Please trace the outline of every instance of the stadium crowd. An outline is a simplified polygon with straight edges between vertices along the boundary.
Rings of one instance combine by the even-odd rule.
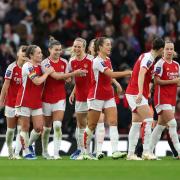
[[[176,52],[180,52],[180,12],[177,10],[180,9],[180,2],[177,0],[160,0],[158,1],[152,0],[73,0],[0,0],[0,82],[2,87],[5,71],[10,63],[14,61],[16,57],[16,52],[20,45],[26,45],[35,44],[41,47],[44,56],[47,57],[48,53],[48,40],[50,35],[61,42],[63,48],[63,52],[62,56],[69,59],[70,55],[68,48],[72,46],[74,39],[81,37],[87,40],[87,42],[96,37],[105,36],[111,39],[113,46],[111,54],[112,66],[115,71],[124,70],[133,67],[135,61],[141,52],[150,50],[153,39],[157,35],[162,38],[171,40],[175,45]],[[122,98],[118,106],[118,125],[120,133],[128,133],[131,120],[131,114],[125,101],[122,93]],[[74,118],[73,111],[74,107],[67,103],[67,112],[65,115],[63,125],[63,133],[73,135],[76,125]],[[3,111],[1,108],[0,121],[1,125],[0,133],[5,133],[6,129],[5,119],[3,115]],[[180,104],[178,99],[175,117],[178,122],[180,122]],[[123,78],[120,82],[125,91],[129,78]],[[72,88],[71,85],[67,85],[67,91],[69,96]],[[180,99],[180,91],[176,96]]]

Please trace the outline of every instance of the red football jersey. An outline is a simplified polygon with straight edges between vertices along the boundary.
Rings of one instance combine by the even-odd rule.
[[[104,61],[102,58],[98,57],[96,57],[93,61],[92,69],[91,80],[90,89],[88,94],[88,98],[89,100],[93,99],[104,100],[108,100],[112,98],[114,98],[114,93],[111,80],[112,80],[111,78],[104,74],[104,71],[108,69],[112,69],[111,62],[109,58],[108,58]]]
[[[29,62],[28,62],[24,64],[22,68],[22,83],[19,89],[16,102],[16,107],[21,107],[19,106],[28,107],[33,109],[37,109],[42,107],[42,96],[43,84],[39,85],[35,85],[31,80],[38,76],[41,76],[42,74],[41,66],[40,65],[36,66],[33,66],[33,64]]]
[[[71,59],[69,63],[69,70],[72,71],[79,69],[86,70],[87,72],[85,76],[81,76],[75,77],[76,93],[75,93],[77,102],[78,101],[82,101],[81,102],[87,101],[87,98],[90,86],[91,76],[91,72],[93,56],[89,55],[86,55],[83,60],[78,60],[74,58]]]
[[[53,78],[50,76],[48,76],[48,78],[46,80],[43,92],[43,96],[42,98],[43,102],[49,103],[53,104],[58,102],[59,100],[66,99],[65,82],[65,80],[64,79],[60,80],[57,80]],[[68,64],[66,60],[62,58],[59,58],[59,61],[55,63],[56,62],[54,62],[48,58],[41,63],[43,70],[45,67],[52,66],[56,72],[61,73],[63,74],[68,72]]]
[[[155,85],[154,100],[155,106],[165,104],[170,104],[173,106],[177,105],[176,104],[177,85],[178,84],[161,85],[157,85],[157,84]],[[177,62],[173,61],[170,63],[164,60],[165,59],[160,59],[156,64],[154,69],[155,73],[155,76],[159,76],[161,80],[171,80],[175,78],[180,77],[180,70],[179,65]]]
[[[137,60],[134,66],[132,75],[130,81],[126,90],[126,94],[135,95],[137,95],[139,93],[138,84],[138,79],[140,68],[142,68],[142,67],[147,69],[147,73],[145,75],[143,87],[143,96],[148,99],[149,91],[149,85],[152,79],[154,64],[154,59],[151,54],[150,52],[142,54],[141,54],[139,58]]]
[[[5,101],[5,105],[9,106],[10,107],[15,107],[16,100],[17,96],[18,90],[22,82],[21,69],[22,71],[21,67],[18,66],[16,62],[13,62],[13,63],[9,65],[6,71],[5,75],[5,79],[11,80],[10,81],[10,85],[8,89],[7,95]]]

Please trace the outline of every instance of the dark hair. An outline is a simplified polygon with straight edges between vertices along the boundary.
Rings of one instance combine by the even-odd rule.
[[[95,38],[94,44],[94,48],[95,56],[97,56],[100,49],[98,48],[103,45],[104,41],[108,38],[104,37],[100,37],[96,39]]]
[[[35,45],[29,45],[26,50],[26,55],[29,59],[31,54],[32,55],[33,55],[35,51],[35,49],[39,46]]]
[[[152,49],[154,50],[158,50],[162,48],[164,48],[165,43],[163,39],[161,38],[156,38],[153,40]]]
[[[29,46],[23,45],[21,45],[18,50],[19,52],[21,49],[22,52],[26,52],[26,51],[28,47]]]
[[[54,45],[61,45],[61,43],[52,36],[49,37],[49,42],[48,46],[49,48],[53,48]]]

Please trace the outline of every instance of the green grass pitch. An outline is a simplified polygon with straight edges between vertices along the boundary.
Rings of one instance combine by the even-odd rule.
[[[63,160],[45,160],[38,156],[38,160],[9,160],[6,158],[0,158],[0,180],[65,180],[117,180],[141,180],[139,179],[148,180],[180,180],[180,160],[175,160],[171,158],[165,158],[160,161],[128,161],[120,159],[121,160],[113,160],[110,158],[104,158],[103,160],[95,161],[90,160],[82,161],[69,160],[69,157],[63,157]]]

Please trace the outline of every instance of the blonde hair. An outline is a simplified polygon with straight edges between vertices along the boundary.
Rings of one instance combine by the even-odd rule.
[[[79,41],[83,43],[84,50],[86,48],[86,44],[87,44],[85,39],[79,37],[75,39],[74,42],[77,41]]]

